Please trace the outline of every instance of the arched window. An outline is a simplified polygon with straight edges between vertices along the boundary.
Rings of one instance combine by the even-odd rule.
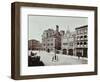
[[[80,38],[83,38],[83,36],[80,36]]]
[[[87,35],[85,35],[84,38],[87,38]]]
[[[84,45],[87,45],[87,42],[84,42]]]
[[[84,43],[80,42],[80,46],[81,45]]]
[[[76,44],[79,45],[79,42]]]

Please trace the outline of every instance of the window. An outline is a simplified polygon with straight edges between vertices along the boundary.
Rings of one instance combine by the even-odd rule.
[[[51,43],[51,46],[53,46],[53,43]]]
[[[78,36],[80,34],[81,30],[79,28],[77,31]]]
[[[46,34],[47,36],[48,38],[48,33]]]
[[[53,38],[51,38],[51,41],[53,41]]]
[[[68,45],[68,43],[63,43],[63,45]]]
[[[81,41],[80,45],[84,44],[82,43]]]
[[[86,43],[88,42],[84,42],[84,45],[88,44]]]
[[[82,28],[80,31],[80,34],[84,33],[83,32]]]
[[[79,30],[77,30],[77,34],[79,34]]]
[[[84,33],[87,33],[87,29],[86,30],[85,28]]]
[[[79,42],[76,44],[79,45]]]
[[[73,46],[73,43],[70,43],[70,46]]]
[[[84,38],[87,38],[87,35],[85,35]]]
[[[84,36],[80,36],[80,39],[84,38],[82,37]]]
[[[79,36],[77,36],[77,39],[79,39]]]

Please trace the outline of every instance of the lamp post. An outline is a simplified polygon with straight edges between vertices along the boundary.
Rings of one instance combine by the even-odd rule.
[[[54,51],[55,49],[54,54],[54,55],[52,59],[52,61],[57,62],[58,60],[58,58],[56,54],[56,37],[54,43],[55,41]]]

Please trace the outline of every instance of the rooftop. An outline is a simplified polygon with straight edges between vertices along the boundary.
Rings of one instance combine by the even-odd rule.
[[[85,26],[81,26],[74,29],[76,30],[82,28],[88,27],[88,25],[83,25]]]

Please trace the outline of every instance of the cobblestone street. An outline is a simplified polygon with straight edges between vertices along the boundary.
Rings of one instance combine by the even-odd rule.
[[[83,64],[87,64],[87,58],[81,58],[83,57],[78,58],[77,56],[73,56],[60,54],[56,54],[56,55],[58,59],[57,61],[54,61],[53,58],[55,55],[53,52],[47,53],[49,52],[41,51],[34,51],[32,52],[37,53],[37,56],[40,56],[40,60],[44,63],[45,66],[58,65],[74,65]]]

